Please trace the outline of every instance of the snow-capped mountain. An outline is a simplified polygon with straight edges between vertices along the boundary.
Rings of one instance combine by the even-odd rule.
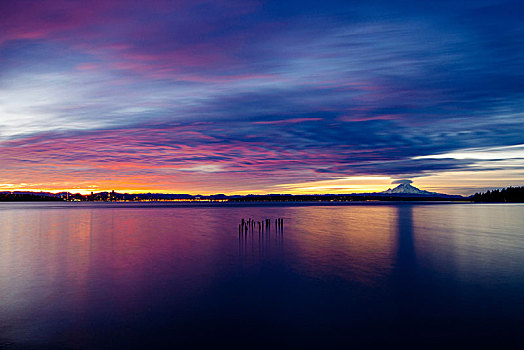
[[[407,183],[402,183],[393,189],[389,189],[379,193],[388,194],[401,194],[422,195],[432,195],[430,196],[440,195],[439,193],[426,191],[425,190],[421,190]]]

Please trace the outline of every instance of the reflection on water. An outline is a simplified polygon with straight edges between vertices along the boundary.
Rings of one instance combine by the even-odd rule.
[[[419,312],[429,312],[420,298],[427,292],[421,284],[421,278],[415,248],[415,242],[413,222],[413,206],[409,205],[397,206],[396,256],[393,269],[391,274],[393,299],[393,303],[396,308],[395,312],[406,326],[398,333],[403,337],[413,337],[426,330],[413,329],[413,327],[419,319],[423,319]]]
[[[379,287],[386,281],[393,267],[395,253],[396,225],[397,208],[393,206],[368,206],[364,207],[322,207],[292,208],[288,209],[290,214],[293,218],[286,227],[286,243],[293,246],[295,259],[288,262],[294,267],[315,278],[323,278],[327,276],[357,282],[364,285]]]
[[[397,208],[397,250],[395,268],[397,273],[401,279],[411,279],[415,277],[417,265],[414,242],[413,219],[413,206],[404,205]]]
[[[242,228],[242,224],[240,224],[238,238],[239,256],[243,263],[256,259],[255,261],[273,256],[270,252],[274,252],[280,255],[282,253],[284,245],[284,227],[282,222],[276,220],[279,219],[265,219],[263,220],[257,221],[252,225]],[[274,226],[270,224],[274,222]]]
[[[7,203],[0,206],[0,347],[7,345],[56,348],[129,348],[213,345],[240,347],[328,347],[343,342],[362,345],[433,340],[447,345],[519,341],[524,312],[520,297],[524,291],[524,205],[410,204],[411,203],[339,206],[197,206],[48,203]],[[240,232],[238,222],[249,217],[261,221],[271,217],[271,225]],[[274,218],[285,218],[285,227],[274,226]]]

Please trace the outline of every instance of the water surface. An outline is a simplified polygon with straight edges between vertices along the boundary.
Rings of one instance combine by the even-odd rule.
[[[1,203],[0,212],[0,348],[68,348],[77,349],[216,346],[251,347],[332,347],[351,344],[361,346],[399,344],[412,347],[467,346],[490,343],[511,347],[524,340],[520,333],[524,317],[524,204],[444,204],[382,203],[374,205],[219,205],[215,206],[123,203]],[[284,231],[277,231],[272,223],[270,230],[239,235],[238,224],[241,218],[271,219],[284,217]]]

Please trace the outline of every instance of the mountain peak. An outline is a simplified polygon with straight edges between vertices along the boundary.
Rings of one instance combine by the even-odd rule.
[[[405,194],[426,195],[436,195],[437,193],[421,190],[413,186],[408,183],[402,183],[393,189],[389,189],[385,191],[381,192],[381,193],[388,194]]]

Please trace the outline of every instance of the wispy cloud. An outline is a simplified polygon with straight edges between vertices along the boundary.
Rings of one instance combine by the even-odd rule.
[[[524,34],[519,15],[522,5],[514,1],[465,1],[446,4],[445,10],[421,1],[338,2],[319,3],[255,1],[156,1],[152,4],[138,1],[5,1],[0,4],[0,147],[1,183],[59,188],[63,186],[116,186],[177,190],[207,188],[221,192],[257,190],[261,192],[300,186],[327,190],[339,188],[314,182],[358,176],[422,179],[443,173],[467,171],[510,171],[520,167],[524,130],[523,97]]]

